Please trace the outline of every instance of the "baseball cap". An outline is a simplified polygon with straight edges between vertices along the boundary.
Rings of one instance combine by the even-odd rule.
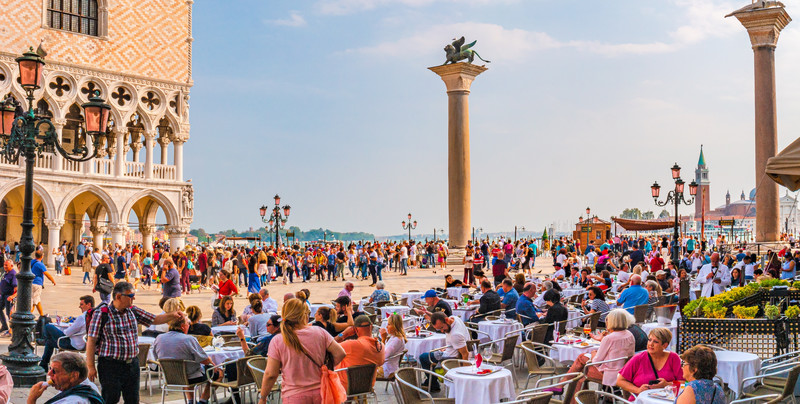
[[[437,294],[435,290],[428,290],[423,296],[423,298],[430,298],[437,297]]]
[[[354,326],[356,327],[360,327],[371,326],[371,323],[369,319],[366,315],[358,315],[354,320]]]
[[[554,265],[554,267],[560,267],[563,265],[560,263],[556,262]]]
[[[665,275],[666,275],[666,272],[662,270],[660,270],[656,272],[656,276]]]

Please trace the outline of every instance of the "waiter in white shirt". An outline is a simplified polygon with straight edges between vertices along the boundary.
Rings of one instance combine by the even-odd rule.
[[[711,263],[702,266],[697,277],[697,282],[702,285],[701,297],[709,297],[717,295],[723,292],[726,286],[730,285],[731,281],[730,272],[729,268],[719,262],[719,253],[714,252],[711,256]]]

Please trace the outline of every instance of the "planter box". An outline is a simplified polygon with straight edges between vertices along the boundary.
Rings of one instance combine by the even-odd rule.
[[[763,319],[733,319],[682,318],[678,319],[678,331],[677,350],[679,354],[694,346],[701,344],[715,345],[728,350],[753,353],[764,359],[770,358],[789,351],[797,350],[800,345],[800,320],[793,320],[781,319],[775,320]]]

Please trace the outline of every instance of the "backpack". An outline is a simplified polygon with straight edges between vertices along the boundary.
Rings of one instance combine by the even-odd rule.
[[[88,336],[89,332],[89,328],[93,317],[95,313],[99,310],[102,316],[101,318],[100,329],[101,333],[107,323],[109,319],[109,309],[107,303],[100,303],[97,307],[87,310],[85,315],[85,319],[86,335]]]

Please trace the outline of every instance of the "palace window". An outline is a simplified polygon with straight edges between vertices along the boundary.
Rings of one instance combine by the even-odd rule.
[[[98,0],[48,0],[47,21],[49,27],[94,36],[98,36]]]

